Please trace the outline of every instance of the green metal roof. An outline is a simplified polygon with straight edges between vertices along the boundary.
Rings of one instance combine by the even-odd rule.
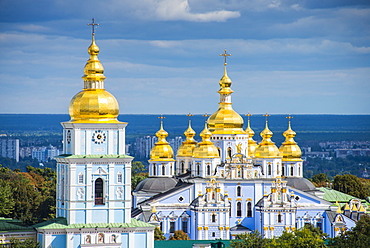
[[[137,220],[132,218],[130,223],[103,223],[73,224],[67,224],[67,220],[62,217],[50,220],[37,224],[33,225],[34,228],[45,229],[62,229],[83,228],[127,228],[148,227],[154,227],[153,225],[140,221]]]
[[[113,155],[114,154],[104,155],[105,154],[99,155],[77,155],[67,154],[63,154],[55,157],[60,158],[94,158],[92,159],[99,158],[132,158],[134,157],[125,154]]]
[[[353,199],[359,199],[355,197],[341,192],[336,190],[324,187],[319,187],[321,188],[317,188],[321,191],[325,193],[324,194],[323,199],[330,202],[334,202],[338,201],[338,203],[346,203]]]
[[[220,242],[224,243],[225,247],[229,247],[230,245],[231,240],[160,240],[162,241],[157,240],[159,241],[154,241],[154,248],[166,248],[170,247],[183,248],[192,248],[193,246],[193,244],[208,244]]]
[[[14,220],[10,218],[8,218],[0,217],[0,233],[5,232],[13,232],[26,231],[30,231],[35,230],[31,227],[22,226],[22,222],[18,220]]]

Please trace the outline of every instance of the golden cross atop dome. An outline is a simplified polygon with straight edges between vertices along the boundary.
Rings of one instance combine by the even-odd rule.
[[[244,115],[248,117],[248,120],[250,120],[250,117],[253,115],[249,113],[251,112],[248,112],[248,114]]]
[[[167,117],[165,117],[162,115],[161,114],[158,118],[162,121],[162,120],[166,118]]]
[[[219,55],[224,57],[224,66],[228,65],[227,64],[227,57],[232,55],[230,54],[228,54],[226,50],[227,49],[224,49],[224,53]]]
[[[195,116],[189,112],[186,116],[188,116],[189,118],[189,119],[191,118],[189,117]]]
[[[95,26],[99,26],[101,24],[95,23],[95,19],[93,17],[92,19],[92,23],[88,23],[87,25],[92,26],[92,33],[94,36],[95,32]]]
[[[266,122],[268,122],[268,117],[270,116],[272,115],[270,115],[267,113],[262,116],[266,117]]]
[[[289,114],[288,115],[286,118],[288,119],[288,122],[290,122],[292,118],[295,118]]]

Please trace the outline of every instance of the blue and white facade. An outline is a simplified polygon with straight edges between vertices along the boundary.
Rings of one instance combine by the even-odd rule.
[[[264,237],[269,238],[280,235],[285,231],[292,231],[309,223],[319,228],[332,237],[353,227],[356,220],[346,217],[337,205],[324,200],[322,192],[316,189],[308,180],[303,178],[303,163],[300,149],[294,139],[295,133],[290,127],[290,115],[287,130],[283,135],[287,138],[279,149],[271,140],[273,133],[269,130],[267,118],[265,129],[261,132],[262,140],[258,145],[252,138],[254,134],[249,122],[247,129],[242,129],[242,119],[231,107],[231,81],[228,77],[226,71],[220,82],[220,98],[219,109],[208,120],[207,126],[211,134],[209,140],[213,143],[208,150],[213,152],[213,145],[218,151],[218,156],[210,158],[206,153],[202,153],[197,150],[204,144],[204,140],[192,148],[192,153],[186,153],[192,143],[194,135],[190,125],[184,133],[187,139],[180,148],[176,158],[175,171],[172,175],[166,174],[160,176],[150,172],[150,177],[141,182],[133,192],[134,204],[133,217],[139,220],[158,225],[167,238],[177,230],[182,230],[195,240],[220,239],[232,239],[239,233],[250,232],[258,230]]]

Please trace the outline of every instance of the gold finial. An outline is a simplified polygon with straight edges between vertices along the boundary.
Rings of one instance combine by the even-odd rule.
[[[95,19],[93,17],[92,19],[92,23],[88,23],[87,25],[92,26],[92,35],[96,34],[95,33],[95,26],[99,26],[101,24],[95,23]]]
[[[232,55],[230,54],[228,54],[226,50],[227,49],[224,49],[224,53],[219,55],[224,57],[224,66],[228,65],[227,64],[227,57]]]
[[[190,121],[192,116],[195,116],[189,112],[186,116],[188,116],[188,119],[190,123]]]
[[[205,121],[207,124],[207,119],[210,115],[206,113],[205,114],[201,116],[205,117]]]
[[[268,122],[268,117],[270,116],[272,115],[270,115],[266,112],[267,113],[262,116],[266,117],[266,122]]]
[[[163,128],[163,119],[167,118],[162,115],[161,114],[158,118],[160,119],[160,126],[162,130]]]

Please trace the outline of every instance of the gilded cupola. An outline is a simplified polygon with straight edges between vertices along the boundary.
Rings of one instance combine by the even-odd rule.
[[[255,150],[254,156],[257,158],[273,158],[280,157],[280,153],[278,147],[274,144],[276,143],[272,142],[271,138],[274,134],[269,130],[268,126],[268,122],[267,117],[270,116],[266,114],[266,124],[265,129],[259,134],[262,138],[262,140],[259,144]]]
[[[248,116],[248,125],[245,131],[248,135],[248,157],[254,157],[255,150],[257,146],[257,143],[254,139],[253,141],[253,137],[255,133],[252,129],[250,125],[250,118],[251,114],[248,113],[246,116]]]
[[[196,147],[197,143],[194,139],[194,137],[196,133],[192,128],[191,125],[191,120],[189,120],[188,127],[184,133],[186,139],[179,148],[177,152],[177,157],[192,157],[194,148]]]
[[[90,57],[84,68],[84,76],[82,77],[84,81],[84,86],[83,90],[76,94],[72,99],[69,106],[69,113],[71,118],[70,122],[79,123],[120,123],[117,119],[119,112],[119,106],[115,97],[104,89],[104,83],[105,78],[104,73],[104,68],[98,59],[99,49],[95,42],[95,35],[93,31],[91,45],[89,46],[88,51]]]
[[[205,126],[203,130],[200,134],[202,141],[198,143],[198,145],[194,148],[193,153],[193,157],[196,158],[220,158],[219,153],[217,148],[210,139],[212,133],[208,130],[207,125],[205,122]]]
[[[231,55],[226,53],[226,49],[224,53],[220,55],[225,57],[224,68],[224,74],[220,80],[220,88],[218,92],[220,95],[220,99],[219,106],[218,110],[209,117],[208,122],[208,127],[212,134],[245,134],[245,132],[242,128],[244,123],[243,118],[236,112],[232,109],[231,95],[234,91],[230,88],[232,83],[231,79],[228,77],[226,67],[227,63],[226,62],[226,57]]]
[[[172,148],[167,141],[166,138],[168,134],[163,128],[163,123],[161,120],[160,124],[160,128],[155,134],[158,139],[158,140],[155,144],[150,153],[150,160],[155,161],[174,161],[173,156],[173,150]]]
[[[288,116],[288,128],[283,134],[283,135],[286,139],[285,140],[282,144],[279,149],[280,153],[282,156],[284,161],[301,161],[301,159],[302,153],[300,148],[295,141],[294,138],[296,134],[291,128],[291,121],[290,119],[294,117]]]

